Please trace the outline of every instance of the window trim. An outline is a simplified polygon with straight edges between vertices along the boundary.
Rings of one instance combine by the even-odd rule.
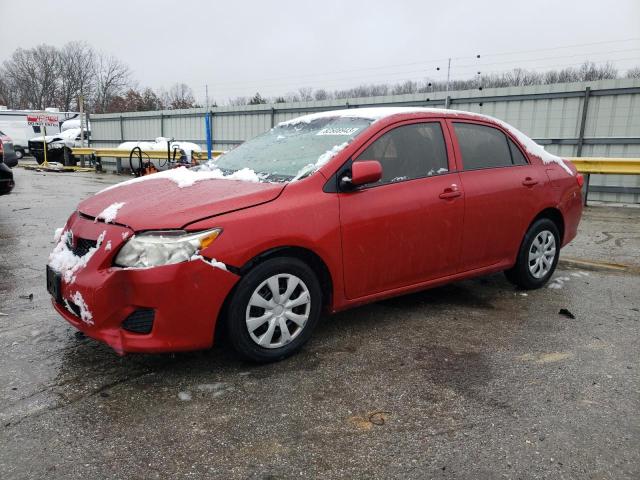
[[[437,175],[426,175],[397,181],[378,184],[370,184],[359,187],[355,190],[363,190],[387,186],[403,184],[407,182],[432,178],[439,177],[458,172],[454,148],[446,120],[444,117],[429,117],[415,119],[401,120],[390,125],[377,132],[364,142],[337,171],[338,180],[345,172],[347,166],[350,171],[352,162],[357,161],[358,157],[372,144],[385,134],[397,128],[413,124],[434,123],[439,123],[443,137],[447,157],[448,171]],[[451,169],[452,163],[455,168]]]
[[[500,125],[478,119],[464,119],[466,118],[457,119],[447,118],[447,123],[450,127],[450,133],[456,156],[460,163],[459,168],[460,173],[496,169],[516,167],[522,167],[531,166],[531,161],[529,157],[525,152],[520,144],[509,131],[505,129]],[[464,169],[464,159],[462,155],[458,138],[455,132],[455,123],[462,123],[473,124],[493,128],[504,134],[506,139],[512,141],[520,151],[524,157],[527,163],[524,165],[514,164],[513,157],[507,140],[507,145],[511,161],[511,165],[492,166]]]

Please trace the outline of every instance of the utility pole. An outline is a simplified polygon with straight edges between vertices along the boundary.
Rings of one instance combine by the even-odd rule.
[[[448,93],[449,91],[450,77],[451,63],[451,58],[448,59],[447,78],[446,84],[445,103],[445,109],[449,109],[449,97]]]
[[[207,112],[209,109],[209,101],[208,88],[208,84],[206,84],[205,87],[205,98]]]
[[[80,147],[83,148],[84,146],[84,139],[83,118],[84,102],[84,98],[81,93],[78,98],[78,102],[80,117]],[[81,167],[85,168],[85,159],[84,155],[81,155]]]

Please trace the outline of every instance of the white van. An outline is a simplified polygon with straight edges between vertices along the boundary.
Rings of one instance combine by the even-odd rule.
[[[30,139],[43,135],[43,127],[28,125],[27,116],[43,112],[31,110],[10,110],[0,105],[0,130],[13,139],[15,154],[19,160],[28,152],[28,143]],[[62,123],[71,119],[79,119],[79,112],[61,112],[57,109],[49,108],[45,110],[48,115],[56,115],[58,118],[58,126],[47,126],[47,135],[57,134],[61,132]]]

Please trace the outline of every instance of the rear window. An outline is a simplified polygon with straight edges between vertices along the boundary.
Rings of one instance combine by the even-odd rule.
[[[482,125],[467,123],[462,123],[454,122],[454,127],[458,142],[461,151],[464,170],[470,170],[501,167],[512,165],[511,153],[507,139],[504,133],[498,129]]]
[[[527,165],[528,162],[518,146],[510,139],[508,139],[509,146],[511,153],[513,165]]]

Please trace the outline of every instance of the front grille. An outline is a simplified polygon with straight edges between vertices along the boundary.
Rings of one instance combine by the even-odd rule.
[[[86,239],[80,238],[75,238],[73,243],[70,247],[74,255],[81,257],[87,254],[91,248],[97,247],[97,241],[93,240]]]
[[[155,315],[155,311],[151,309],[138,309],[132,313],[123,321],[122,326],[123,329],[134,333],[147,334],[151,332],[153,325]]]

